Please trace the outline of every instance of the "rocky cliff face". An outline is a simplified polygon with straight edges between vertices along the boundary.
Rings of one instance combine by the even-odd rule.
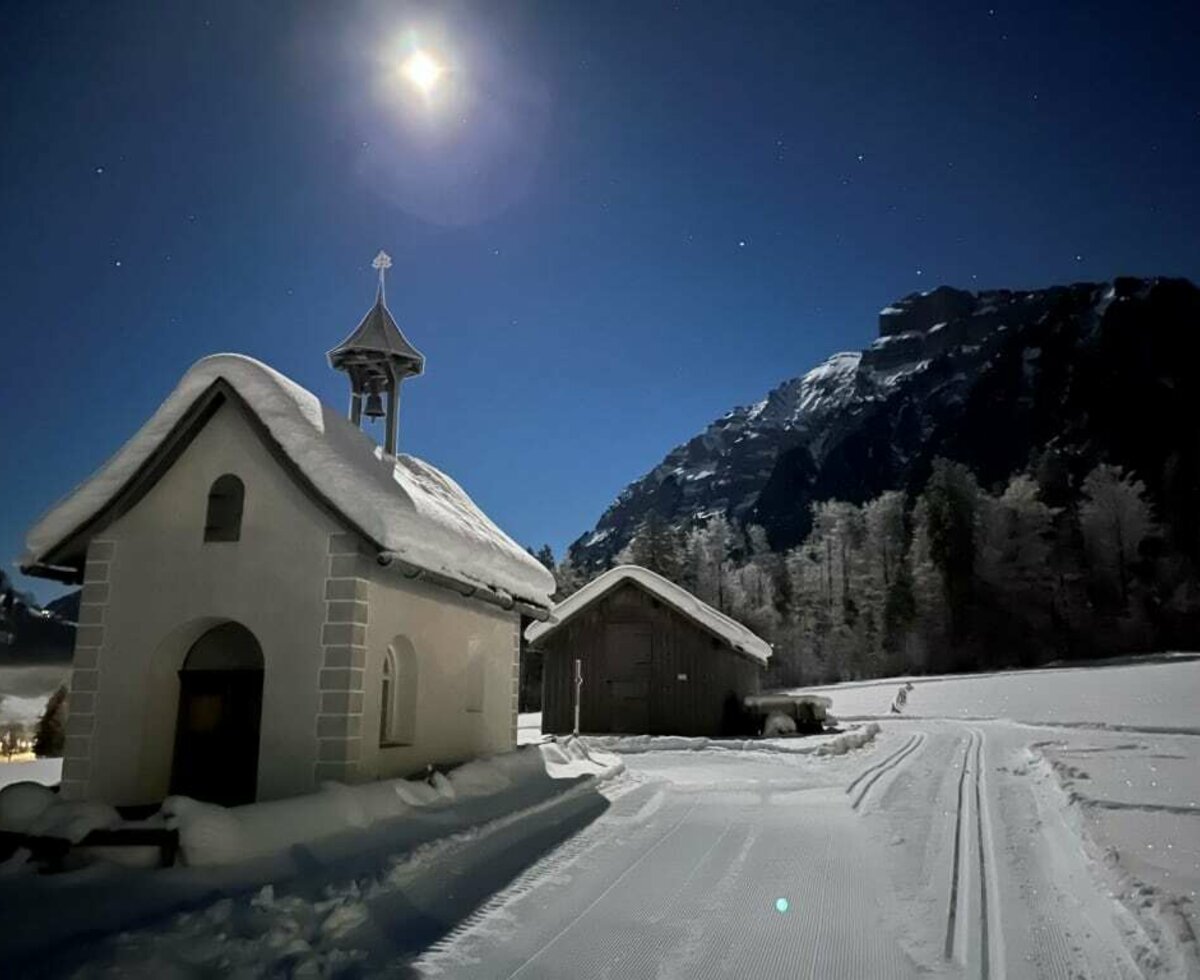
[[[1031,291],[997,290],[974,293],[945,287],[903,298],[880,311],[878,339],[865,351],[835,354],[822,365],[779,386],[758,403],[729,412],[628,487],[569,552],[574,560],[592,568],[609,562],[653,511],[673,525],[686,526],[718,513],[764,525],[774,548],[789,548],[807,535],[811,503],[832,498],[861,502],[891,488],[919,489],[936,455],[968,463],[985,483],[1002,480],[1050,452],[1066,469],[1064,479],[1103,459],[1135,469],[1173,517],[1194,528],[1182,501],[1200,485],[1200,290],[1185,280],[1124,278],[1108,283],[1083,283]]]

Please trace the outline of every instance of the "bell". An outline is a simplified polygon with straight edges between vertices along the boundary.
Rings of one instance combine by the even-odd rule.
[[[385,414],[381,396],[378,391],[372,391],[368,393],[366,403],[363,411],[368,418],[375,419],[382,418]]]

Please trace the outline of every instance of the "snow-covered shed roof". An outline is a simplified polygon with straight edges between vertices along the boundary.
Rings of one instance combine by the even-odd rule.
[[[200,360],[189,369],[174,390],[136,434],[92,476],[45,514],[27,535],[23,567],[54,565],[56,552],[90,526],[120,496],[141,480],[164,446],[214,387],[228,386],[264,428],[268,437],[317,496],[377,547],[404,562],[471,587],[481,587],[542,608],[550,608],[555,585],[554,576],[492,522],[453,480],[423,460],[402,454],[390,459],[365,433],[304,388],[258,360],[235,354],[216,354]]]
[[[765,666],[772,652],[769,644],[746,627],[710,606],[688,591],[649,569],[634,565],[621,565],[607,571],[554,607],[550,621],[533,623],[526,631],[526,638],[532,643],[547,637],[570,619],[622,584],[633,582],[701,627],[729,644],[732,648]]]

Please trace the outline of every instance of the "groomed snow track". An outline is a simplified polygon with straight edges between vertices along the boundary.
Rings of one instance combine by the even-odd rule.
[[[969,729],[959,767],[949,902],[947,914],[944,953],[945,960],[956,960],[968,967],[968,975],[977,976],[982,980],[994,980],[1003,976],[1002,954],[993,951],[993,944],[1001,947],[999,923],[992,923],[999,905],[992,896],[994,870],[990,832],[991,819],[987,807],[984,780],[984,734],[978,729]],[[972,885],[972,868],[976,868],[977,888]]]

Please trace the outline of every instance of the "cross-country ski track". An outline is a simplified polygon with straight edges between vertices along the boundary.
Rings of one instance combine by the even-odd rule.
[[[606,789],[611,808],[562,847],[544,857],[412,964],[420,975],[459,977],[901,978],[929,974],[987,980],[1009,978],[1143,977],[1157,975],[1131,949],[1146,932],[1111,892],[1066,819],[1053,820],[1052,788],[1030,776],[1031,729],[1006,722],[881,719],[881,734],[861,748],[830,756],[747,750],[638,751],[626,757],[627,773]]]

